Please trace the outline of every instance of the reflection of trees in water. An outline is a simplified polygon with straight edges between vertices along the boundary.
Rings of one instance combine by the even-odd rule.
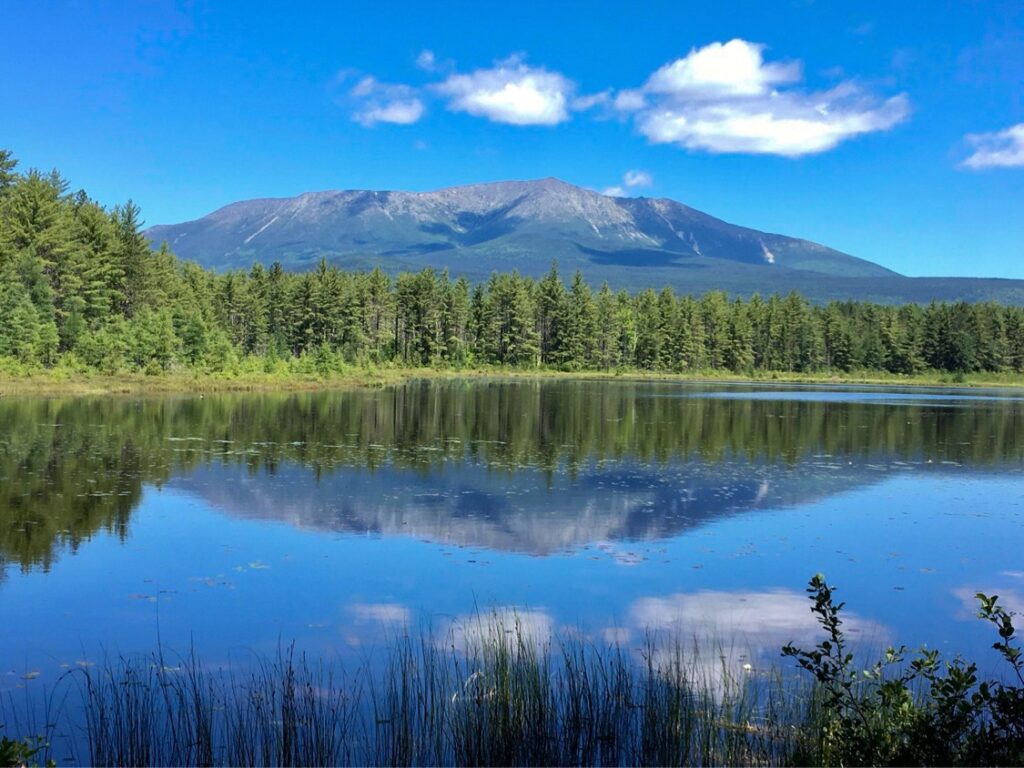
[[[75,547],[101,529],[125,535],[132,509],[138,504],[143,483],[158,484],[203,465],[243,465],[253,474],[272,473],[282,464],[304,466],[316,477],[340,467],[393,467],[426,473],[444,463],[472,463],[509,474],[525,466],[553,475],[561,466],[573,473],[610,459],[662,464],[685,459],[711,464],[733,460],[792,466],[812,458],[820,462],[913,461],[954,462],[970,466],[1019,465],[1024,461],[1024,421],[1020,401],[978,401],[965,408],[930,400],[897,405],[848,402],[687,398],[685,388],[636,382],[552,381],[411,383],[383,390],[322,393],[145,399],[8,400],[0,403],[0,559],[26,567],[50,564],[56,545]]]

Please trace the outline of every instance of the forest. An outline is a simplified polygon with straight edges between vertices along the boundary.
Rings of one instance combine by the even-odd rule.
[[[177,258],[164,243],[155,248],[145,236],[140,208],[131,201],[108,210],[82,191],[72,192],[59,172],[19,171],[10,150],[0,153],[0,371],[22,372],[59,366],[108,374],[135,371],[156,374],[176,370],[219,372],[256,367],[268,373],[332,373],[353,365],[462,367],[489,366],[574,371],[637,370],[681,373],[720,370],[738,373],[875,371],[909,375],[925,372],[1024,372],[1024,308],[990,303],[938,303],[896,306],[850,301],[816,305],[798,294],[740,297],[712,291],[701,296],[678,295],[670,288],[631,293],[604,285],[594,290],[578,271],[566,285],[555,265],[540,280],[509,271],[478,285],[433,269],[391,276],[379,268],[361,273],[338,270],[322,258],[312,271],[297,273],[257,263],[248,271],[214,272]]]

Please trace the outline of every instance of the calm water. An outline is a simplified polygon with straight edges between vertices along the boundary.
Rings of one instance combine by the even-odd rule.
[[[331,656],[362,653],[402,625],[457,629],[475,611],[515,612],[530,632],[566,630],[639,646],[646,632],[676,631],[738,640],[755,667],[777,662],[779,645],[815,637],[802,587],[813,572],[824,571],[849,604],[851,629],[870,644],[923,643],[989,660],[990,632],[973,617],[973,593],[995,590],[1009,607],[1024,611],[1024,399],[995,392],[903,391],[873,388],[814,388],[498,380],[412,384],[377,391],[155,399],[0,399],[0,689],[43,685],[69,667],[109,654],[194,646],[209,661],[224,663],[294,640],[303,649]]]

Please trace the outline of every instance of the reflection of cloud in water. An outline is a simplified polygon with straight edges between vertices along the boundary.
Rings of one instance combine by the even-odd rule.
[[[640,598],[633,603],[629,611],[629,622],[637,635],[648,637],[654,646],[654,664],[668,670],[679,670],[707,684],[711,691],[725,692],[729,680],[737,680],[744,672],[776,661],[783,645],[791,643],[808,649],[825,637],[812,611],[806,595],[788,590],[778,589],[765,591],[704,591]],[[890,633],[885,626],[846,611],[843,626],[853,647],[875,645],[886,641]]]
[[[630,608],[630,619],[638,630],[658,633],[667,631],[700,637],[704,633],[725,640],[736,638],[761,646],[780,647],[787,642],[814,643],[821,635],[821,630],[805,594],[782,589],[764,591],[701,591],[693,593],[678,593],[664,597],[647,597],[636,600]],[[886,634],[881,626],[847,611],[844,615],[844,627],[847,633],[870,641]]]
[[[1024,615],[1024,591],[1011,588],[1000,588],[989,584],[976,587],[966,585],[953,590],[953,594],[961,601],[961,608],[957,617],[961,619],[977,619],[980,604],[976,596],[979,592],[989,596],[997,595],[999,599],[999,604],[1013,614]],[[1015,572],[1010,571],[1003,574],[1013,576]]]
[[[633,633],[628,627],[614,626],[609,626],[601,630],[601,636],[603,641],[610,645],[628,645],[632,639]]]
[[[511,606],[498,606],[483,612],[456,616],[437,637],[444,645],[464,654],[470,654],[484,646],[492,646],[498,643],[508,644],[509,649],[515,651],[519,639],[528,647],[541,649],[550,643],[556,634],[556,623],[552,616],[545,610],[519,608]]]
[[[350,610],[357,620],[387,624],[408,625],[411,620],[411,612],[407,607],[396,603],[356,603],[351,606]]]

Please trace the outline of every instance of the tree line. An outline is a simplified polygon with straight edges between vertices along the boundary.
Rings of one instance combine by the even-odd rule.
[[[163,244],[154,249],[144,234],[140,209],[132,201],[108,210],[81,191],[73,192],[58,172],[19,171],[10,152],[0,150],[0,358],[25,366],[69,365],[111,373],[138,369],[155,373],[174,369],[231,370],[254,361],[266,370],[306,370],[326,373],[351,365],[382,364],[453,366],[487,365],[572,370],[634,369],[671,372],[710,370],[799,372],[873,370],[907,375],[927,370],[954,372],[1024,372],[1024,308],[991,303],[940,303],[891,306],[853,300],[816,306],[797,293],[740,299],[716,290],[699,297],[678,295],[671,289],[615,292],[606,284],[595,291],[578,271],[566,285],[555,266],[540,280],[508,271],[476,285],[433,269],[391,277],[380,269],[355,272],[339,270],[322,259],[313,271],[292,274],[276,264],[220,274],[179,259]]]

